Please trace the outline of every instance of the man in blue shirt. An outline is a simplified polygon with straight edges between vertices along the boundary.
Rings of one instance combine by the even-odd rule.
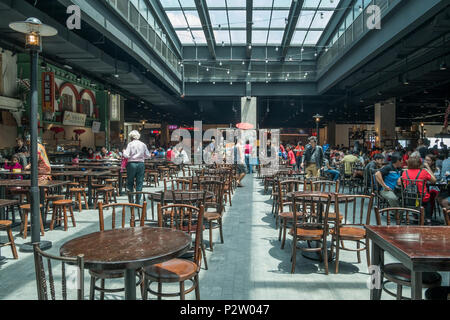
[[[396,186],[402,184],[400,179],[402,171],[401,172],[402,164],[402,156],[398,153],[394,153],[391,157],[391,163],[385,166],[381,169],[375,174],[376,180],[381,187],[382,187],[382,191],[380,191],[380,195],[388,202],[391,207],[399,207],[400,205],[398,196],[394,193]]]

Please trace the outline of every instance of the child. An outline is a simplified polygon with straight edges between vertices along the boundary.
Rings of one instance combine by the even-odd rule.
[[[74,158],[72,160],[72,164],[74,165],[78,165],[79,163],[79,156],[77,153]]]
[[[5,162],[4,169],[9,170],[12,172],[16,171],[14,170],[18,170],[22,171],[23,170],[23,166],[20,163],[19,157],[16,155],[15,154],[12,158],[12,164],[10,165],[9,166],[6,160]],[[23,180],[23,176],[19,175],[14,177],[16,178],[15,179]]]

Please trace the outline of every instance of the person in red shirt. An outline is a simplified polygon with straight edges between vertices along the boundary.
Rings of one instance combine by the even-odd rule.
[[[419,157],[410,157],[408,160],[408,169],[404,171],[401,177],[402,181],[402,185],[406,188],[410,181],[403,181],[407,179],[412,180],[419,180],[414,184],[416,184],[420,194],[422,195],[422,204],[425,209],[425,221],[427,225],[431,225],[432,210],[431,199],[430,194],[426,185],[425,186],[422,184],[429,182],[433,184],[437,181],[435,176],[428,163],[424,162],[423,167],[421,166],[422,162]]]
[[[294,150],[294,155],[295,153],[296,159],[297,171],[299,171],[300,173],[302,160],[304,149],[304,145],[303,147],[302,142],[298,142],[298,143]]]
[[[402,157],[402,163],[403,167],[407,167],[407,162],[412,152],[409,148],[407,151],[407,152],[404,153]]]
[[[293,150],[291,146],[288,146],[287,148],[289,164],[294,168],[292,169],[295,169],[296,163],[296,158],[294,154]]]

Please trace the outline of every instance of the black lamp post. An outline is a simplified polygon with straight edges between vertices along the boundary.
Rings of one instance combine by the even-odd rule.
[[[318,114],[316,114],[316,115],[312,117],[315,119],[316,125],[316,131],[317,135],[318,145],[320,145],[320,137],[319,126],[320,122],[323,117],[324,116],[322,116]]]
[[[424,123],[423,122],[420,124],[421,128],[421,138],[424,139]]]
[[[40,202],[38,180],[38,154],[37,150],[38,126],[38,64],[39,54],[42,49],[41,37],[56,36],[57,30],[52,27],[45,25],[37,18],[29,18],[25,21],[12,23],[8,26],[15,31],[22,33],[26,35],[26,49],[30,50],[31,64],[31,97],[30,124],[31,150],[30,154],[31,158],[31,187],[30,191],[31,197],[31,243],[24,244],[21,248],[22,251],[29,252],[33,251],[32,243],[39,243],[42,250],[51,248],[51,242],[40,242]]]

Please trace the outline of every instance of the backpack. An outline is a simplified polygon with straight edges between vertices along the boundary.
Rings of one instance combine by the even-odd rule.
[[[405,188],[404,192],[411,195],[416,193],[416,198],[415,200],[410,198],[406,199],[406,203],[404,204],[405,206],[419,208],[420,206],[420,202],[419,195],[420,193],[418,189],[417,181],[422,171],[422,169],[420,169],[418,174],[414,180],[414,181],[409,183]],[[406,171],[406,176],[408,180],[411,180],[409,176],[408,171]],[[422,182],[425,183],[425,181]]]

